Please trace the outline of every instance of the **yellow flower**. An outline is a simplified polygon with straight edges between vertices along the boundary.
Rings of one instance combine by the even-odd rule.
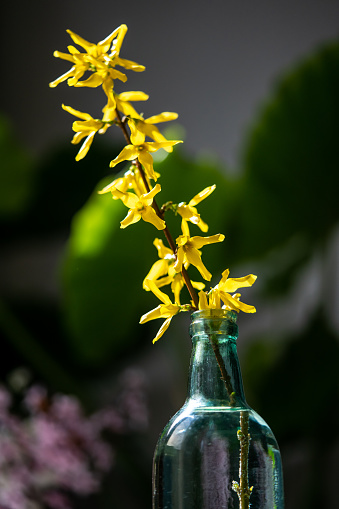
[[[227,269],[222,273],[222,277],[219,283],[215,289],[219,291],[220,297],[224,303],[226,309],[232,309],[238,311],[242,311],[248,313],[253,313],[257,311],[254,306],[246,304],[240,301],[241,294],[237,293],[231,296],[229,292],[233,293],[239,288],[252,286],[256,280],[257,276],[250,274],[246,276],[239,278],[229,278],[229,269]]]
[[[208,232],[208,225],[201,220],[200,215],[195,207],[199,203],[206,198],[215,190],[216,186],[214,185],[206,188],[191,199],[188,204],[182,202],[178,204],[177,211],[181,216],[184,220],[189,221],[196,225],[204,232]]]
[[[125,146],[118,156],[110,162],[110,167],[114,167],[119,163],[126,160],[132,161],[130,160],[138,159],[140,163],[144,168],[146,175],[150,178],[156,181],[157,177],[155,172],[153,168],[153,159],[150,152],[155,152],[161,148],[169,147],[182,142],[171,140],[173,141],[159,142],[145,142],[137,146],[131,144]]]
[[[50,87],[55,87],[60,83],[68,79],[68,86],[78,86],[78,80],[83,76],[86,71],[90,70],[94,71],[87,86],[99,86],[102,82],[98,76],[95,76],[98,66],[102,72],[102,67],[109,58],[107,53],[113,40],[117,37],[119,41],[118,48],[119,52],[122,41],[127,29],[126,25],[122,25],[118,29],[114,30],[107,38],[97,44],[90,43],[70,30],[66,30],[74,42],[84,48],[87,53],[82,53],[73,46],[68,46],[69,54],[55,51],[53,56],[72,62],[73,66],[70,70],[56,80],[50,83]],[[114,79],[117,78],[126,81],[126,76],[119,71],[115,70]],[[107,63],[106,64],[106,71],[109,71]]]
[[[137,196],[147,193],[147,190],[139,172],[138,168],[130,169],[125,173],[123,177],[119,177],[106,186],[97,193],[103,194],[111,192],[113,199],[119,199],[121,198],[115,195],[117,190],[125,193],[129,190],[133,190]],[[146,178],[149,188],[151,188],[149,181],[146,176]]]
[[[171,321],[174,316],[184,309],[180,304],[176,303],[172,303],[169,297],[159,289],[153,281],[149,280],[147,283],[148,288],[161,300],[163,304],[161,304],[141,317],[140,322],[142,324],[147,322],[147,321],[159,318],[166,318],[159,330],[157,334],[153,340],[153,344],[162,336],[169,326]]]
[[[201,259],[201,252],[198,250],[205,245],[223,241],[225,237],[222,233],[207,237],[202,237],[198,236],[190,237],[188,223],[183,218],[182,223],[182,231],[183,235],[179,236],[176,241],[178,247],[177,254],[177,258],[174,267],[177,272],[181,272],[183,263],[187,262],[195,266],[199,271],[202,277],[206,280],[210,280],[212,276],[210,272],[205,267]]]
[[[152,266],[149,272],[145,278],[143,282],[143,288],[147,291],[151,289],[147,285],[147,281],[150,280],[154,282],[158,288],[171,283],[175,274],[173,267],[176,259],[175,255],[170,248],[166,247],[161,239],[156,238],[153,243],[157,249],[159,258]]]
[[[124,116],[128,117],[130,116],[136,119],[142,119],[142,118],[133,107],[130,103],[130,101],[144,101],[148,100],[149,96],[143,92],[139,91],[134,91],[124,92],[120,94],[113,93],[113,83],[110,87],[108,83],[108,85],[103,87],[108,99],[106,106],[102,110],[104,114],[103,119],[112,119],[116,118],[116,109],[121,112]]]
[[[86,138],[79,151],[75,159],[78,161],[85,157],[93,141],[94,136],[98,131],[100,135],[101,134],[105,133],[110,126],[110,124],[101,120],[97,119],[93,119],[89,114],[81,112],[69,106],[61,105],[64,110],[77,117],[83,119],[83,121],[77,121],[73,122],[72,129],[76,133],[73,138],[71,143],[76,144],[80,142],[83,138]]]
[[[175,303],[176,301],[179,305],[180,303],[180,293],[182,289],[185,285],[185,281],[183,276],[182,273],[174,273],[173,278],[171,284],[171,290],[175,298]],[[192,287],[200,291],[204,289],[205,285],[204,283],[200,282],[193,281],[191,280]]]
[[[118,65],[127,69],[132,70],[136,72],[141,72],[145,70],[145,66],[136,63],[136,62],[124,59],[119,56],[120,54],[121,46],[126,33],[128,29],[126,25],[122,24],[105,40],[109,41],[114,33],[119,33],[115,39],[113,35],[113,40],[110,54],[109,55],[109,62],[108,60],[109,65]]]
[[[89,70],[93,71],[92,75],[87,79],[81,81],[69,78],[67,82],[69,86],[80,87],[84,87],[95,88],[101,85],[103,85],[104,90],[113,88],[113,83],[115,79],[125,82],[127,81],[127,76],[123,73],[112,67],[107,66],[107,62],[101,62],[90,57],[87,57],[86,60],[89,60],[90,64]]]
[[[171,283],[171,290],[174,296],[174,299],[176,303],[180,305],[180,293],[185,284],[183,277],[181,273],[176,273],[173,278],[173,279]]]
[[[73,46],[68,46],[69,54],[55,51],[54,56],[71,62],[73,66],[70,70],[54,81],[50,83],[50,87],[55,87],[60,83],[67,80],[69,86],[84,87],[96,87],[108,80],[111,84],[115,78],[125,82],[127,79],[126,75],[114,68],[117,65],[130,70],[139,71],[143,71],[145,67],[134,62],[120,58],[119,54],[123,40],[127,31],[127,25],[121,25],[108,36],[97,44],[91,43],[81,37],[70,30],[67,31],[73,41],[84,49],[86,53],[82,53]],[[94,72],[87,80],[79,81],[87,70]],[[111,51],[108,55],[108,53],[111,46]]]
[[[147,193],[138,196],[132,193],[128,192],[125,193],[118,190],[115,191],[115,196],[121,200],[130,210],[125,218],[121,223],[121,228],[125,228],[131,224],[138,222],[141,218],[145,221],[151,223],[159,230],[166,228],[166,224],[156,213],[152,206],[154,196],[161,191],[161,187],[158,183],[153,189]]]
[[[222,273],[222,277],[218,285],[219,290],[226,292],[233,292],[240,288],[252,286],[256,280],[257,276],[250,274],[246,276],[238,278],[229,278],[229,269],[227,269]]]
[[[131,134],[130,138],[133,145],[138,145],[144,143],[147,136],[157,142],[162,142],[167,141],[165,137],[160,133],[158,129],[154,124],[174,120],[178,117],[178,114],[173,112],[163,112],[163,113],[150,117],[144,120],[140,116],[136,117],[133,116],[128,119],[128,124],[130,128]],[[172,152],[173,149],[170,145],[170,147],[165,147],[165,151]]]
[[[86,62],[84,59],[75,48],[69,46],[69,50],[73,52],[73,55],[69,55],[56,51],[54,52],[54,56],[67,60],[69,60],[74,64],[72,68],[68,71],[52,82],[48,83],[51,88],[55,88],[60,83],[67,80],[69,86],[76,84],[81,77],[90,69],[90,62]]]
[[[143,289],[149,292],[150,288],[147,286],[149,279],[159,288],[160,288],[171,283],[171,290],[175,297],[175,302],[180,303],[180,293],[185,283],[182,274],[175,271],[174,266],[176,259],[175,255],[170,248],[165,247],[161,239],[156,238],[153,243],[157,249],[159,258],[152,266],[149,272],[143,282]],[[200,282],[191,281],[193,287],[201,291],[205,286],[205,284]],[[187,269],[189,264],[187,262],[184,267]]]
[[[113,84],[109,87],[108,85],[103,87],[108,99],[107,103],[103,109],[103,120],[111,121],[117,117],[116,108],[125,117],[127,118],[131,133],[130,138],[133,145],[138,146],[144,143],[147,136],[157,142],[166,142],[167,140],[160,132],[154,124],[173,120],[177,118],[179,114],[172,112],[166,112],[144,119],[134,108],[129,101],[146,101],[149,96],[143,92],[139,91],[132,91],[119,94],[114,93]],[[165,146],[164,149],[169,152],[172,152],[172,146]]]
[[[252,286],[257,278],[258,277],[252,274],[239,278],[228,278],[229,270],[227,269],[222,273],[222,277],[218,285],[211,289],[209,293],[201,291],[199,294],[199,309],[213,309],[220,308],[238,311],[242,311],[248,313],[253,313],[257,311],[254,306],[246,304],[240,301],[241,294],[237,293],[231,296],[229,292],[233,293],[235,291],[239,288]],[[221,300],[225,304],[221,307]]]
[[[209,304],[207,294],[205,291],[200,291],[198,295],[199,299],[198,309],[201,310],[212,308],[213,307]]]

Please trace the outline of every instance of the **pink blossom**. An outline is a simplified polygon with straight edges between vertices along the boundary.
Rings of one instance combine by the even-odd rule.
[[[0,509],[22,509],[26,507],[57,509],[71,509],[69,494],[88,495],[98,490],[103,476],[113,465],[114,453],[111,446],[103,439],[102,434],[104,430],[120,434],[144,428],[147,423],[147,415],[142,374],[134,370],[125,373],[120,381],[121,389],[115,405],[100,410],[90,416],[85,415],[78,399],[73,396],[59,394],[49,397],[46,388],[36,385],[27,390],[22,403],[27,415],[24,419],[11,412],[12,397],[5,387],[0,387]]]

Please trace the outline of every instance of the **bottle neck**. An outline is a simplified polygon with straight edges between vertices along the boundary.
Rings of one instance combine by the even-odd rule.
[[[217,309],[209,309],[193,313],[190,331],[193,345],[190,370],[189,382],[188,399],[194,400],[196,404],[207,406],[229,406],[237,407],[246,405],[241,374],[237,352],[236,341],[238,334],[238,328],[236,322],[236,312]]]

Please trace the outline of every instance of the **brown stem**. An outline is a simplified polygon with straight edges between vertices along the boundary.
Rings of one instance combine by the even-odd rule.
[[[240,442],[239,479],[239,484],[234,483],[234,489],[238,494],[240,509],[249,509],[249,501],[251,493],[251,489],[248,484],[248,460],[250,436],[248,432],[248,411],[241,411],[240,416],[240,429],[238,433],[238,438]],[[217,343],[212,340],[211,342],[214,353],[221,373],[221,377],[224,383],[230,399],[230,405],[235,407],[235,395],[232,384],[230,375],[228,373],[219,350]],[[182,275],[193,302],[196,309],[198,309],[198,298],[185,268],[182,266]],[[174,255],[177,256],[177,248],[172,236],[167,226],[166,226],[163,232]],[[123,123],[119,112],[116,108],[116,114],[119,121],[119,125],[128,144],[131,144],[131,141],[124,122]],[[147,192],[149,192],[150,188],[144,171],[138,159],[134,161],[139,171]],[[154,198],[152,205],[157,215],[162,219],[164,215],[158,206]]]
[[[248,477],[248,464],[250,439],[249,428],[249,414],[247,410],[241,410],[240,415],[240,428],[237,434],[238,439],[240,443],[239,468],[239,483],[233,480],[233,490],[237,493],[239,500],[239,509],[249,509],[249,502],[252,490],[249,486]],[[236,403],[235,397],[236,395],[233,388],[231,377],[228,372],[221,354],[215,335],[210,335],[209,337],[221,374],[221,378],[223,381],[230,399],[230,406],[235,407]]]
[[[125,124],[122,120],[120,113],[117,108],[115,110],[119,125],[128,144],[131,144],[130,138],[127,131]]]
[[[193,302],[196,309],[198,309],[198,298],[196,293],[192,285],[191,281],[185,268],[182,266],[182,275],[186,286],[189,292]],[[131,143],[130,137],[127,131],[125,123],[122,120],[120,113],[116,107],[116,113],[118,120],[119,125],[123,133],[124,137],[128,144],[132,144]],[[170,232],[167,225],[163,231],[169,245],[175,257],[177,253],[176,245]],[[139,171],[145,187],[146,191],[148,192],[150,191],[150,187],[148,182],[144,171],[138,159],[133,162],[137,167]],[[152,206],[158,216],[162,219],[164,215],[161,211],[155,199],[153,198]]]
[[[239,476],[239,487],[238,494],[240,505],[240,509],[248,509],[251,492],[251,488],[249,487],[248,476],[248,467],[249,445],[250,441],[249,426],[249,416],[248,411],[241,411],[240,416],[240,429],[238,432],[238,437],[240,444],[240,453]]]
[[[217,342],[212,339],[214,338],[211,338],[210,342],[212,346],[221,374],[221,378],[223,381],[230,399],[230,404],[232,407],[235,406],[235,393],[232,385],[231,378],[227,371],[225,364],[221,355],[220,352]]]

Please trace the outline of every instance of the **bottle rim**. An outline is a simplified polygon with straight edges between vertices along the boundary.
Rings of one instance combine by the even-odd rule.
[[[194,311],[191,315],[191,320],[194,321],[200,319],[214,319],[212,318],[219,319],[224,318],[236,323],[237,319],[237,312],[233,310],[224,309],[220,308],[214,309],[209,308],[207,309]]]

